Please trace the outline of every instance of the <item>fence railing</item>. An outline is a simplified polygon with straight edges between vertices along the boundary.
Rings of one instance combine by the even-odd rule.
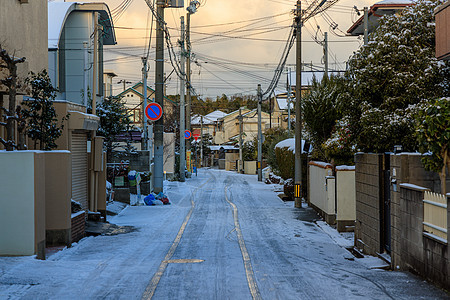
[[[448,240],[447,223],[447,197],[444,195],[425,191],[423,200],[424,204],[424,212],[423,231],[438,237],[446,241]]]

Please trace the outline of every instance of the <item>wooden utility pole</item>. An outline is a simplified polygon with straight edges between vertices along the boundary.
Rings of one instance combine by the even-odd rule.
[[[368,18],[368,7],[364,7],[364,45],[368,45],[368,33],[369,29]]]

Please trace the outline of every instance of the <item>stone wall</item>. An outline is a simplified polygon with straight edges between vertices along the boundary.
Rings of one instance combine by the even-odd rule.
[[[356,208],[355,237],[355,246],[366,253],[374,255],[380,251],[381,240],[380,221],[380,199],[382,191],[381,186],[381,167],[383,155],[379,154],[371,154],[359,153],[355,155],[355,164]]]

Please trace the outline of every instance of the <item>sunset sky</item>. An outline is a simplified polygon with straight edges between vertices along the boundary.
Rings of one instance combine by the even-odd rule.
[[[204,97],[215,97],[223,93],[228,95],[239,94],[255,94],[258,83],[262,84],[263,91],[268,85],[280,59],[288,37],[293,17],[292,11],[295,7],[296,0],[201,0],[202,5],[191,18],[191,31],[192,51],[195,56],[192,65],[192,83],[197,92]],[[302,31],[302,49],[303,61],[317,68],[323,68],[323,48],[313,39],[323,40],[323,32],[329,32],[330,69],[343,70],[349,57],[363,42],[355,37],[343,37],[344,33],[358,17],[354,8],[355,4],[359,10],[378,1],[369,1],[341,0],[328,10],[326,15],[319,15],[307,21]],[[122,14],[116,15],[118,6],[125,0],[105,0],[113,14],[118,44],[105,48],[105,69],[112,70],[118,75],[115,82],[124,79],[136,84],[141,78],[141,59],[147,47],[151,16],[144,0],[132,0]],[[180,16],[186,15],[186,8],[166,8],[165,19],[169,26],[172,43],[175,47],[180,36]],[[154,86],[154,61],[155,33],[153,32],[150,55],[149,86]],[[178,94],[178,79],[173,73],[168,81],[167,94]],[[289,54],[288,65],[294,71],[295,46]],[[286,76],[283,76],[277,90],[285,89]],[[171,71],[172,66],[167,62],[164,69],[168,75]],[[122,85],[116,84],[114,88],[116,93],[121,91]],[[304,9],[312,0],[301,2]],[[337,28],[332,30],[329,24],[337,23]],[[190,2],[185,0],[185,7]]]

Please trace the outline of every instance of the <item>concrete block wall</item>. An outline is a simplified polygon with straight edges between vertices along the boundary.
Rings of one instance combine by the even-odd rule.
[[[85,215],[84,211],[83,211],[76,213],[72,214],[71,219],[71,243],[77,242],[84,237],[85,237],[85,224],[86,220],[85,219]]]
[[[395,267],[401,264],[400,241],[401,234],[403,230],[403,225],[400,220],[402,213],[400,210],[400,201],[401,197],[400,184],[405,183],[409,183],[423,187],[435,192],[440,192],[440,179],[438,174],[425,170],[421,161],[421,155],[414,153],[402,153],[400,154],[391,154],[390,159],[390,170],[391,178],[395,181],[391,185],[391,243],[392,249],[391,256],[392,266]],[[447,186],[450,186],[450,180],[447,181]]]
[[[448,236],[447,243],[440,240],[424,235],[423,230],[423,205],[424,191],[429,189],[410,184],[403,184],[400,188],[400,203],[399,207],[400,213],[400,221],[402,228],[400,236],[398,237],[400,249],[397,248],[397,253],[396,262],[400,269],[412,271],[448,290],[450,287],[450,251],[448,245]],[[447,216],[450,217],[450,207],[447,207]],[[449,221],[446,226],[449,233],[450,231]],[[450,201],[450,195],[446,198]]]
[[[355,246],[367,253],[373,255],[380,251],[381,240],[380,223],[380,194],[382,191],[380,184],[381,172],[382,154],[373,154],[357,153],[355,156],[355,176],[356,198]]]

